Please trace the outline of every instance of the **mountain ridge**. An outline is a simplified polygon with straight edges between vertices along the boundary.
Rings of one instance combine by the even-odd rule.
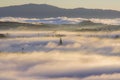
[[[34,18],[43,18],[56,17],[60,17],[64,16],[69,17],[74,17],[89,18],[120,18],[120,11],[114,10],[110,10],[106,9],[108,10],[102,9],[95,9],[79,8],[69,9],[61,8],[54,6],[46,4],[26,4],[22,5],[10,6],[4,7],[0,7],[0,17],[9,17],[7,16],[15,17],[19,17]]]

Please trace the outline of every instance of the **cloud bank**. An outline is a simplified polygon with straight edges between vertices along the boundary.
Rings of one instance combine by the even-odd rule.
[[[50,52],[49,53],[39,52],[38,54],[38,52],[23,54],[11,54],[13,53],[6,54],[2,54],[1,52],[0,61],[0,73],[3,73],[1,74],[0,75],[0,80],[22,80],[40,80],[38,79],[47,80],[102,80],[118,80],[120,79],[119,75],[120,71],[120,64],[119,60],[120,58],[116,56],[110,56],[112,57],[97,55],[88,55],[77,53],[62,53],[58,51],[54,51],[54,53]]]
[[[10,21],[16,22],[31,23],[39,24],[39,23],[54,24],[77,24],[85,20],[89,20],[95,23],[100,23],[110,25],[120,25],[120,19],[119,18],[117,19],[97,19],[93,18],[89,19],[81,18],[73,18],[63,17],[49,18],[45,18],[41,19],[37,18],[28,18],[14,17],[2,17],[1,19],[0,17],[0,21],[8,21],[12,22]]]
[[[119,80],[120,78],[120,51],[119,46],[120,48],[120,42],[119,38],[117,39],[106,38],[92,37],[87,37],[93,34],[100,35],[102,36],[105,33],[92,33],[86,32],[88,33],[83,33],[61,32],[63,35],[63,33],[67,35],[67,36],[62,38],[63,40],[63,45],[58,45],[59,41],[59,37],[40,37],[36,36],[37,32],[15,32],[10,31],[9,33],[10,37],[6,39],[0,39],[0,80]],[[44,32],[41,32],[40,35],[45,35],[48,33]],[[114,32],[110,34],[117,34],[120,32]],[[75,36],[76,34],[80,34],[82,36]],[[25,35],[24,36],[26,37],[19,37],[21,36]],[[52,32],[48,32],[49,35]],[[2,33],[7,33],[3,31]]]

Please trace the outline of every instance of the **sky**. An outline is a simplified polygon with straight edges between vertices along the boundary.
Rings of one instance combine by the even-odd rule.
[[[119,10],[120,12],[120,0],[0,0],[0,7],[2,7],[14,5],[18,5],[31,3],[40,4],[48,4],[63,8],[81,8],[79,7],[85,8],[100,9],[108,9]]]

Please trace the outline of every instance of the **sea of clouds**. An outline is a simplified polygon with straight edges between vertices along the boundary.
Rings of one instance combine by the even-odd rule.
[[[47,52],[49,53],[44,52],[40,52],[26,53],[25,54],[19,53],[5,53],[1,53],[0,56],[0,80],[119,80],[120,78],[120,61],[119,63],[120,58],[117,56],[105,56],[97,54],[90,54],[92,55],[82,53],[70,52],[64,52],[54,51],[52,52]]]
[[[120,19],[119,18],[113,19],[99,19],[93,18],[89,19],[81,18],[73,18],[63,17],[49,18],[45,18],[41,19],[37,18],[28,18],[14,17],[2,17],[1,16],[0,21],[8,21],[12,22],[10,21],[14,22],[18,22],[29,23],[33,23],[37,24],[41,23],[52,24],[77,24],[85,20],[89,20],[95,23],[100,23],[110,25],[120,25]]]
[[[59,33],[67,35],[68,36],[62,37],[63,43],[62,45],[59,45],[59,37],[54,37],[52,33],[53,32],[46,32],[44,31],[39,33],[39,35],[38,36],[38,32],[30,31],[28,32],[24,31],[13,32],[15,31],[4,31],[0,33],[6,33],[10,36],[7,38],[0,39],[0,80],[119,80],[120,78],[120,48],[120,38],[116,39],[107,37],[104,38],[98,37],[106,34],[106,36],[112,34],[112,35],[119,34],[119,32],[105,33],[100,32],[96,33],[92,32],[81,33],[75,32],[57,32]],[[48,37],[44,37],[49,34],[50,36]],[[90,36],[93,35],[97,35],[93,37]],[[80,36],[75,36],[79,34]]]
[[[0,33],[7,34],[7,38],[0,39],[0,51],[3,52],[21,52],[22,48],[24,48],[24,52],[32,52],[36,51],[40,52],[41,51],[45,51],[47,52],[56,50],[65,51],[79,51],[94,52],[98,52],[102,54],[103,53],[107,54],[109,51],[109,54],[112,54],[114,50],[118,51],[118,52],[116,52],[112,55],[120,55],[116,53],[119,53],[119,46],[120,46],[119,38],[117,39],[113,37],[117,36],[115,35],[120,36],[120,32],[119,31],[113,32],[80,32],[73,32],[61,31],[57,31],[55,34],[54,31],[37,31],[15,31],[17,32],[11,31],[1,31]],[[62,38],[63,42],[63,46],[59,46],[59,41],[60,39],[61,38],[53,36],[56,34],[59,34],[66,35]],[[88,45],[91,44],[93,45]],[[88,40],[89,38],[89,42]],[[102,44],[103,43],[105,44]]]

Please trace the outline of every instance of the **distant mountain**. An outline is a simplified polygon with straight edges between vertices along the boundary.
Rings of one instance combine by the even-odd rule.
[[[94,9],[77,8],[73,9],[68,9],[60,8],[53,6],[45,4],[26,4],[22,5],[14,6],[5,7],[1,7],[0,10],[0,17],[9,17],[7,16],[15,17],[19,17],[34,18],[40,18],[55,17],[59,17],[63,16],[70,17],[75,17],[90,18],[120,18],[120,11],[110,10]]]

